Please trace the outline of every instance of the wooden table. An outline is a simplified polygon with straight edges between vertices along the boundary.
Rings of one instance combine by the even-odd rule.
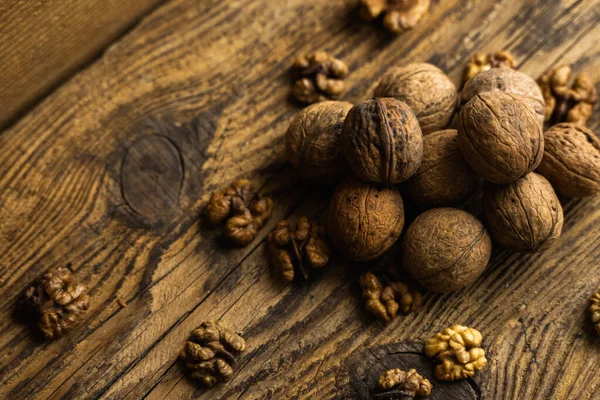
[[[565,221],[562,238],[548,251],[537,254],[521,254],[497,249],[486,273],[468,288],[448,295],[426,294],[422,310],[384,325],[365,312],[356,280],[361,270],[338,260],[312,282],[284,284],[274,280],[265,257],[265,236],[280,219],[324,211],[329,192],[300,182],[284,160],[283,134],[299,107],[289,100],[289,67],[298,53],[323,48],[347,62],[351,71],[344,99],[354,102],[372,95],[372,86],[389,67],[415,61],[431,62],[446,71],[458,85],[464,62],[475,51],[511,50],[518,60],[518,68],[535,78],[552,66],[569,63],[600,81],[600,0],[433,0],[430,15],[412,31],[395,38],[356,17],[356,0],[173,0],[159,5],[68,80],[57,80],[50,95],[36,98],[36,107],[22,110],[0,136],[0,398],[113,399],[235,399],[356,397],[367,365],[375,360],[418,365],[431,376],[431,364],[420,355],[423,339],[455,322],[475,327],[483,333],[489,365],[472,380],[450,385],[437,384],[439,399],[600,399],[600,342],[586,312],[589,295],[600,287],[600,197],[564,201]],[[91,308],[82,324],[67,336],[50,343],[40,343],[14,313],[16,300],[25,287],[48,267],[68,264],[90,288]],[[273,218],[252,244],[241,249],[227,247],[218,240],[219,231],[207,228],[199,216],[211,192],[239,177],[253,177],[276,202]],[[205,319],[221,319],[247,338],[248,348],[232,381],[206,392],[187,379],[176,357],[189,332]],[[600,132],[598,106],[589,127]]]

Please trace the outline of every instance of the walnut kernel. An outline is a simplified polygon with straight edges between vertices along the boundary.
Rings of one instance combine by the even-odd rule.
[[[379,386],[388,393],[393,392],[398,395],[398,398],[407,399],[412,399],[416,396],[428,396],[431,392],[433,387],[430,381],[419,374],[415,369],[410,369],[407,373],[397,368],[395,369],[387,370],[379,377]]]
[[[298,58],[293,65],[292,69],[296,79],[293,88],[293,94],[298,101],[306,104],[310,104],[331,99],[337,98],[343,93],[345,86],[343,79],[348,75],[348,66],[342,61],[337,59],[322,51],[317,51],[303,55]]]
[[[466,83],[470,79],[474,77],[478,74],[495,68],[514,69],[516,64],[515,59],[509,51],[504,50],[499,52],[486,54],[478,52],[473,54],[468,62],[463,75],[463,83]]]
[[[600,335],[600,290],[591,297],[590,302],[589,311],[592,321],[595,325],[596,332]]]
[[[420,292],[411,288],[405,283],[398,281],[388,282],[384,288],[377,276],[372,273],[368,272],[361,275],[360,281],[360,285],[363,291],[363,297],[366,302],[365,307],[366,309],[384,321],[389,322],[397,316],[398,309],[405,315],[418,309],[422,302],[422,296]]]
[[[361,8],[360,13],[362,18],[366,20],[373,20],[383,15],[383,22],[385,29],[396,34],[411,29],[427,14],[430,4],[430,0],[360,0],[361,4]]]

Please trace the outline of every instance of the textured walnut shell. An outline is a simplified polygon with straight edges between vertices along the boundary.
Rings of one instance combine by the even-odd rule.
[[[324,101],[308,107],[299,112],[292,121],[286,134],[286,151],[289,162],[300,172],[303,177],[316,183],[327,184],[336,184],[348,173],[349,169],[342,152],[342,147],[341,143],[343,122],[348,112],[352,107],[351,103],[334,101]]]
[[[542,131],[535,111],[521,96],[502,92],[484,92],[473,97],[460,111],[458,121],[458,143],[464,157],[474,170],[487,180],[499,184],[512,182],[524,176],[535,169],[541,161],[544,149],[544,141]]]
[[[442,130],[423,137],[423,160],[418,170],[406,183],[407,191],[412,203],[426,208],[455,205],[469,198],[479,188],[480,178],[463,158],[458,147],[456,130]]]
[[[563,224],[563,211],[560,203],[550,183],[542,175],[531,173],[515,182],[503,185],[488,184],[484,189],[483,198],[484,215],[488,223],[488,228],[493,238],[506,248],[522,251],[534,252],[547,248],[560,237]]]
[[[543,128],[545,109],[545,103],[543,95],[540,88],[534,79],[530,77],[526,74],[509,68],[493,68],[476,75],[466,83],[460,94],[460,100],[463,105],[475,96],[481,93],[497,91],[520,95],[535,110],[539,124]]]
[[[331,200],[328,212],[327,227],[330,238],[334,246],[342,253],[355,261],[364,261],[374,259],[390,248],[400,235],[404,224],[404,211],[402,199],[398,190],[392,187],[379,187],[373,184],[361,181],[353,177],[349,177],[338,185]]]
[[[422,154],[422,135],[416,117],[407,105],[393,98],[370,99],[354,106],[348,113],[343,125],[343,148],[344,154],[354,173],[360,178],[366,181],[388,184],[402,183],[415,173],[421,162]]]
[[[426,288],[435,292],[450,292],[461,288],[471,283],[484,271],[490,258],[492,246],[490,237],[482,223],[472,215],[464,211],[453,208],[436,208],[427,211],[417,217],[408,229],[403,240],[402,253],[402,264],[409,274]]]
[[[410,107],[417,117],[421,129],[424,135],[446,128],[450,123],[457,104],[458,94],[455,86],[443,72],[433,65],[425,63],[413,63],[402,67],[392,69],[384,75],[374,93],[375,97],[392,97],[405,103]]]
[[[583,126],[572,123],[561,123],[552,127],[544,133],[545,143],[545,149],[543,159],[537,171],[546,177],[558,192],[571,197],[582,197],[594,195],[600,193],[600,139],[591,131]]]

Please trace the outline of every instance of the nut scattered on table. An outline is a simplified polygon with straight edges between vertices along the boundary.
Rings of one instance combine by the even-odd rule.
[[[495,68],[502,69],[514,69],[516,64],[515,59],[509,51],[504,50],[499,52],[486,54],[486,53],[477,52],[472,55],[468,62],[463,75],[463,84],[478,74]]]
[[[423,136],[446,128],[450,123],[454,114],[458,99],[458,95],[456,87],[443,71],[431,64],[425,63],[412,63],[398,68],[393,68],[384,74],[374,92],[375,97],[392,97],[405,103],[416,114]]]
[[[596,332],[600,335],[600,290],[591,297],[590,301],[589,312],[591,316],[592,321],[595,325]]]
[[[344,62],[322,51],[315,51],[304,55],[298,58],[294,63],[292,69],[295,81],[292,92],[295,98],[302,103],[309,104],[336,98],[340,96],[345,89],[344,79],[348,74],[348,67]]]
[[[569,89],[569,83],[571,75],[571,70],[570,66],[566,65],[549,70],[538,79],[538,83],[545,99],[545,115],[546,121],[551,125],[562,122],[573,122],[581,125],[585,125],[592,115],[593,107],[598,99],[597,92],[593,82],[589,75],[585,73],[578,73]]]
[[[437,333],[426,342],[425,349],[427,356],[435,358],[440,364],[435,367],[435,375],[436,379],[447,381],[451,381],[471,377],[478,371],[484,368],[487,363],[485,356],[485,352],[480,346],[482,342],[482,336],[480,332],[474,329],[456,324],[442,331]]]
[[[268,197],[262,198],[257,195],[253,184],[248,180],[242,179],[236,181],[222,191],[213,194],[207,206],[206,212],[208,221],[213,225],[225,223],[223,234],[228,240],[237,245],[244,246],[250,243],[255,238],[262,227],[272,214],[273,204],[272,200]]]
[[[381,393],[376,397],[381,399],[381,394],[387,394],[386,398],[412,399],[416,396],[427,396],[431,393],[433,386],[430,381],[419,374],[415,369],[411,369],[407,372],[401,370],[397,368],[388,370],[381,375],[379,379],[379,388],[385,391]]]
[[[531,173],[512,183],[501,185],[489,184],[485,186],[483,194],[483,207],[489,230],[493,238],[505,247],[514,250],[533,252],[548,248],[552,244],[560,237],[564,219],[561,205],[549,181],[537,173]]]
[[[368,272],[361,275],[360,282],[363,297],[366,302],[365,307],[367,310],[386,322],[390,321],[396,317],[398,311],[407,314],[417,310],[420,306],[422,302],[422,296],[420,292],[410,287],[406,283],[398,281],[388,282],[383,285],[378,277],[372,273]]]
[[[325,227],[314,221],[310,221],[307,217],[301,217],[298,221],[295,231],[287,220],[280,221],[272,232],[268,235],[268,245],[271,258],[275,273],[280,279],[291,282],[294,278],[296,269],[300,271],[305,279],[309,279],[310,271],[314,268],[321,268],[328,264],[330,251],[326,234]]]
[[[62,336],[79,323],[88,309],[89,303],[89,297],[86,293],[86,286],[78,282],[67,267],[57,267],[47,272],[25,291],[26,303],[37,312],[38,320],[37,325],[46,339],[51,340]]]
[[[389,31],[395,33],[400,33],[412,28],[427,14],[430,4],[430,0],[360,0],[361,4],[361,8],[360,13],[362,18],[366,20],[372,20],[382,16],[384,28]]]
[[[190,372],[193,379],[197,379],[202,385],[210,387],[218,383],[229,380],[233,375],[233,369],[236,363],[236,356],[245,350],[246,344],[243,338],[230,330],[223,324],[219,322],[208,321],[202,323],[199,327],[192,331],[189,339],[185,344],[183,349],[180,354],[181,358]]]
[[[289,161],[304,178],[316,183],[334,185],[340,182],[349,171],[349,167],[344,157],[342,149],[342,129],[344,120],[348,112],[352,107],[351,103],[338,101],[324,101],[305,108],[294,117],[286,133],[286,152]]]
[[[579,198],[594,195],[600,193],[600,140],[590,129],[574,123],[562,123],[553,126],[544,133],[545,147],[544,155],[538,171],[550,181],[555,190],[567,196]]]

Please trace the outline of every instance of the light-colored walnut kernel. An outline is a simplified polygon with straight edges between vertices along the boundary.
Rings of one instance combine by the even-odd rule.
[[[380,388],[386,391],[391,392],[395,395],[402,399],[411,399],[417,396],[428,396],[431,392],[433,387],[430,381],[419,374],[415,369],[410,369],[407,373],[397,368],[395,369],[388,370],[381,375],[379,379],[379,384]]]

